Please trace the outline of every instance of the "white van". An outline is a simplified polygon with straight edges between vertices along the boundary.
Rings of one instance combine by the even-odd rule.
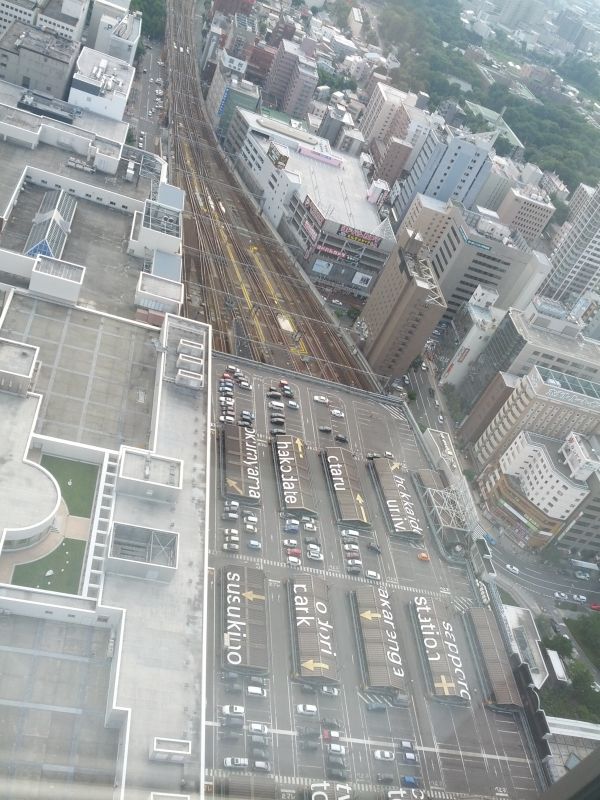
[[[267,692],[265,688],[251,685],[248,685],[246,689],[246,694],[249,696],[254,697],[267,698]]]
[[[270,401],[267,406],[271,409],[282,409],[282,411],[285,407],[284,403],[280,401]]]

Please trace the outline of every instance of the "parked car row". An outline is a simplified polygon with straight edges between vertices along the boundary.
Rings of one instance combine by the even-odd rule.
[[[228,527],[223,529],[223,538],[222,549],[227,552],[240,552],[240,533],[246,535],[245,545],[249,550],[262,551],[262,544],[260,538],[259,520],[254,510],[241,509],[239,501],[227,499],[224,503],[224,508],[221,520],[234,524],[239,527]]]

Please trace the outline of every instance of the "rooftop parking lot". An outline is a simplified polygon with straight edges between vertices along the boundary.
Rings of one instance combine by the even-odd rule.
[[[428,466],[401,408],[376,398],[216,359],[213,391],[215,464],[209,594],[214,625],[208,653],[213,663],[207,701],[207,780],[219,780],[229,775],[269,774],[285,789],[298,788],[326,778],[345,781],[358,790],[378,793],[403,787],[429,791],[439,798],[462,792],[495,797],[500,789],[516,800],[535,798],[538,789],[516,706],[502,710],[488,702],[462,614],[480,603],[463,566],[440,558],[412,482],[411,472]],[[265,661],[250,656],[249,637],[267,650]]]

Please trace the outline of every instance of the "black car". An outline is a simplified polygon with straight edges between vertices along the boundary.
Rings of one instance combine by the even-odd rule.
[[[345,769],[346,765],[344,760],[341,756],[329,754],[327,754],[327,763],[328,767],[334,767],[338,768]]]
[[[300,687],[300,691],[304,694],[310,694],[312,695],[316,694],[316,689],[312,686],[308,684],[303,683]]]
[[[315,740],[301,739],[299,743],[299,749],[306,751],[315,751],[319,749],[319,742]]]
[[[243,733],[241,730],[223,730],[219,732],[219,739],[225,741],[238,741],[242,737]]]
[[[221,726],[225,728],[236,728],[240,729],[244,727],[244,717],[224,717],[221,721]]]
[[[297,730],[298,735],[304,738],[311,739],[311,738],[315,739],[319,739],[321,735],[320,730],[313,728],[299,726]]]
[[[326,771],[326,778],[334,780],[343,780],[347,778],[347,774],[345,770],[336,768],[328,768]]]
[[[259,760],[267,760],[267,751],[262,748],[256,747],[252,747],[250,750],[252,757]]]
[[[220,674],[221,679],[227,681],[238,681],[240,677],[238,673],[230,671],[227,671]]]
[[[339,730],[341,729],[341,725],[338,720],[330,718],[322,718],[321,721],[323,727],[331,729]]]
[[[321,546],[320,541],[318,538],[314,537],[310,536],[312,537],[305,537],[304,542],[308,545],[310,544],[315,545],[319,547]]]
[[[351,566],[346,568],[346,569],[347,574],[353,575],[357,575],[361,573],[361,568],[358,566]]]
[[[252,734],[248,736],[248,744],[251,746],[255,746],[263,748],[269,746],[269,741],[267,737],[261,734]]]
[[[377,773],[376,778],[377,783],[384,784],[392,784],[394,781],[394,775],[387,773]]]
[[[336,442],[337,441],[343,443],[347,443],[348,441],[347,437],[346,436],[341,434],[338,434],[334,436]]]
[[[281,425],[281,426],[285,425],[285,419],[283,418],[275,418],[271,417],[271,424],[274,425]]]
[[[379,554],[381,553],[381,549],[377,543],[373,542],[369,542],[367,545],[367,549]]]
[[[281,428],[271,428],[270,431],[270,435],[273,436],[285,435],[286,433],[285,429]]]
[[[318,430],[321,432],[326,433],[330,433],[332,432],[332,428],[328,426],[319,426]]]

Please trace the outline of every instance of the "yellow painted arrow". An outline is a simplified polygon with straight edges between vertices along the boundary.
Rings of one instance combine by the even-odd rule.
[[[244,592],[242,594],[243,597],[251,602],[255,600],[265,600],[265,596],[258,594],[251,590]]]
[[[298,437],[297,437],[295,441],[296,446],[299,451],[300,458],[303,458],[303,451],[304,445],[302,440]]]
[[[360,614],[361,617],[370,621],[381,618],[381,614],[379,613],[374,612],[370,610],[365,611]]]
[[[242,495],[242,491],[239,486],[237,482],[232,479],[228,478],[227,478],[226,482],[228,487],[236,490],[238,494]]]
[[[364,504],[364,500],[360,494],[357,494],[355,498],[357,503],[359,504],[360,511],[363,522],[367,522],[366,511],[365,513]]]
[[[392,471],[396,471],[400,469],[401,465],[401,463],[399,462],[392,462],[390,465],[391,472]]]
[[[302,666],[308,670],[313,671],[319,668],[329,670],[329,665],[325,663],[315,661],[311,659],[305,662],[302,662]]]

